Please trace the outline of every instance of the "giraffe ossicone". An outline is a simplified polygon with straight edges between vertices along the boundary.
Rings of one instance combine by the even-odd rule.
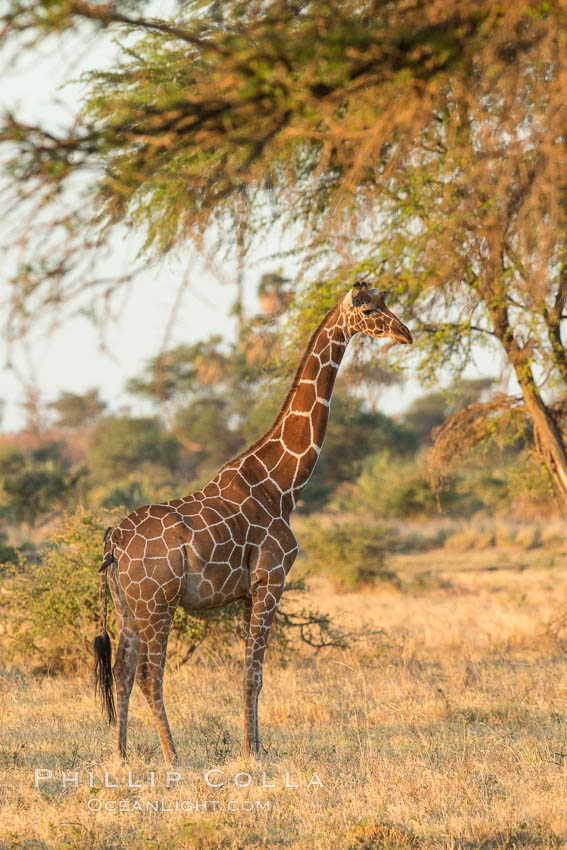
[[[323,443],[335,379],[349,341],[357,332],[411,344],[411,332],[385,305],[383,294],[359,282],[329,311],[311,337],[281,409],[270,429],[254,444],[223,466],[205,487],[186,497],[141,507],[106,532],[102,564],[103,634],[95,640],[96,679],[112,723],[114,710],[113,677],[116,688],[119,756],[126,757],[128,703],[135,678],[152,710],[165,760],[170,765],[178,760],[164,707],[162,685],[168,637],[175,610],[180,605],[189,612],[216,608],[242,599],[246,640],[244,671],[244,737],[246,754],[260,755],[258,724],[258,698],[262,685],[262,666],[269,633],[287,575],[297,555],[298,546],[289,521],[301,491],[311,476]],[[118,618],[119,638],[115,664],[111,671],[110,645],[106,631],[107,579]]]

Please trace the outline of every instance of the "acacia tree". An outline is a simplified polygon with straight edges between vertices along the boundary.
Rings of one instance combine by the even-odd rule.
[[[281,225],[302,222],[307,243],[329,236],[331,218],[350,227],[352,206],[362,198],[374,199],[393,166],[408,154],[416,131],[425,124],[434,106],[444,103],[446,80],[468,74],[467,57],[486,57],[487,33],[501,43],[510,38],[529,3],[486,0],[347,0],[271,0],[260,2],[181,2],[171,19],[143,16],[150,3],[118,0],[109,4],[80,0],[7,0],[0,27],[0,44],[19,57],[39,42],[85,33],[92,27],[118,38],[123,52],[112,69],[87,73],[85,104],[69,125],[56,130],[5,115],[0,132],[12,194],[4,201],[15,225],[6,242],[18,245],[11,314],[14,322],[47,304],[59,306],[98,281],[89,259],[107,243],[118,223],[142,232],[146,251],[155,256],[190,239],[202,245],[204,234],[214,232],[221,242],[246,249],[244,232],[264,234],[277,215]],[[113,290],[103,278],[104,292]]]
[[[552,3],[530,8],[530,13],[515,19],[514,38],[495,44],[490,65],[471,55],[466,81],[453,76],[445,88],[443,105],[433,109],[406,156],[393,162],[378,198],[359,198],[353,205],[353,233],[347,259],[327,283],[322,296],[331,302],[345,273],[362,270],[376,275],[399,299],[415,333],[413,357],[404,352],[405,363],[427,382],[450,370],[459,375],[484,346],[514,379],[506,392],[455,413],[436,434],[435,466],[443,470],[467,447],[494,438],[496,431],[522,431],[547,471],[562,509],[567,511],[567,455],[564,427],[567,357],[561,333],[567,318],[567,159],[564,99],[567,61],[566,41],[554,26],[567,4]],[[318,285],[308,290],[302,304],[314,303]],[[361,223],[361,209],[368,213]]]
[[[70,429],[87,427],[101,417],[105,410],[106,404],[99,396],[99,389],[91,388],[82,394],[78,394],[66,391],[61,392],[58,398],[48,405],[57,415],[55,426]]]
[[[502,358],[515,379],[510,392],[456,414],[437,433],[436,465],[443,468],[468,444],[477,444],[493,436],[496,422],[529,426],[534,451],[548,472],[560,504],[567,511],[567,451],[562,421],[567,383],[567,355],[561,337],[567,315],[567,125],[564,107],[567,55],[563,38],[549,27],[546,19],[534,15],[521,53],[510,44],[490,70],[471,74],[467,88],[455,83],[447,92],[446,102],[416,142],[412,158],[391,177],[379,211],[386,218],[388,234],[367,257],[398,290],[418,331],[418,370],[425,376],[437,375],[441,366],[461,372],[481,344]]]
[[[190,239],[201,245],[207,233],[243,252],[250,237],[264,235],[277,221],[300,230],[309,258],[329,257],[326,284],[303,288],[293,326],[302,333],[353,272],[375,272],[396,290],[419,330],[417,367],[424,378],[468,361],[478,339],[503,352],[515,373],[540,452],[563,503],[567,505],[567,462],[562,431],[547,402],[545,387],[565,384],[567,372],[561,334],[567,288],[564,277],[565,153],[563,120],[566,62],[567,1],[563,0],[346,0],[277,0],[180,3],[172,19],[143,16],[144,2],[93,3],[86,0],[9,0],[1,40],[19,50],[41,39],[93,26],[118,35],[123,53],[112,69],[87,74],[84,107],[72,125],[55,132],[5,115],[0,141],[6,145],[20,260],[13,282],[12,317],[28,317],[30,305],[60,304],[95,281],[85,270],[85,252],[100,250],[120,224],[144,234],[146,253],[157,256]]]

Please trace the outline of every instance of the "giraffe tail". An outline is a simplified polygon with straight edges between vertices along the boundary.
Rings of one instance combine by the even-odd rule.
[[[113,725],[116,721],[116,715],[113,688],[112,657],[111,642],[106,628],[107,616],[107,570],[115,560],[113,548],[109,539],[112,528],[108,528],[104,535],[105,544],[102,565],[100,569],[101,575],[101,593],[102,627],[101,635],[97,636],[93,643],[93,648],[95,660],[94,674],[95,684],[95,695],[100,694],[103,710],[106,710],[109,724]]]

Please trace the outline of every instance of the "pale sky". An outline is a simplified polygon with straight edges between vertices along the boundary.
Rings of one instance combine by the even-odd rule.
[[[166,261],[159,267],[139,276],[124,300],[121,294],[115,304],[124,303],[120,319],[107,327],[106,340],[111,353],[102,351],[100,332],[85,318],[78,317],[47,335],[42,327],[31,333],[28,358],[17,344],[11,354],[19,373],[26,375],[33,371],[45,400],[52,400],[63,390],[82,392],[92,386],[100,387],[102,395],[114,409],[134,400],[127,398],[123,388],[126,379],[139,373],[147,360],[162,348],[182,275],[188,277],[189,287],[176,314],[167,345],[205,338],[212,333],[231,335],[234,329],[234,319],[228,315],[235,296],[234,269],[222,268],[223,281],[203,268],[190,252],[177,263]],[[87,51],[81,50],[81,61],[77,62],[77,48],[69,41],[66,46],[35,51],[33,60],[29,55],[3,75],[2,106],[11,108],[21,118],[55,128],[75,112],[80,86],[60,86],[87,69],[109,64],[114,48],[99,38]],[[23,416],[18,404],[22,397],[22,386],[14,371],[6,368],[7,351],[5,344],[1,361],[0,397],[5,403],[3,430],[14,430],[22,426]],[[253,293],[261,272],[275,269],[275,262],[267,262],[247,271],[247,291]],[[110,258],[110,266],[118,274],[124,259],[117,239],[114,258]],[[0,277],[0,302],[4,311],[8,287]],[[254,298],[248,298],[248,310],[255,311]]]
[[[30,337],[28,362],[21,347],[16,346],[12,356],[20,372],[26,375],[32,367],[45,402],[52,400],[63,390],[80,393],[95,385],[113,410],[130,404],[134,413],[143,411],[140,402],[128,397],[124,390],[125,380],[141,372],[147,360],[161,350],[182,275],[187,273],[190,286],[177,312],[166,345],[194,342],[215,333],[230,337],[234,330],[234,319],[228,315],[236,293],[234,282],[236,270],[225,265],[222,269],[222,281],[189,253],[178,262],[165,261],[157,268],[141,275],[133,285],[121,311],[121,318],[107,328],[106,339],[111,353],[101,350],[100,332],[86,319],[78,317],[47,335],[39,328]],[[81,62],[76,61],[77,48],[69,41],[66,46],[36,51],[34,58],[27,56],[3,75],[2,106],[12,108],[19,117],[54,128],[76,111],[81,87],[60,84],[75,78],[84,70],[109,64],[114,48],[99,37],[87,50],[81,50]],[[265,258],[291,244],[281,245],[273,235],[248,261],[245,276],[248,312],[256,312],[255,289],[262,272],[280,268],[284,274],[293,275],[293,266]],[[6,368],[6,350],[5,345],[0,362],[0,397],[5,403],[2,430],[14,431],[22,426],[22,385],[12,370]],[[393,414],[401,412],[419,392],[417,384],[413,383],[385,390],[382,397],[383,412]],[[110,265],[119,273],[124,257],[118,240]],[[5,311],[6,281],[0,277],[0,303]],[[292,356],[298,361],[302,352],[294,352]]]

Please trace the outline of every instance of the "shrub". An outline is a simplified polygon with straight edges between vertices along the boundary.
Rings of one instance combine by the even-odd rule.
[[[0,603],[4,622],[4,633],[1,638],[5,657],[13,658],[22,653],[34,659],[35,665],[50,671],[73,667],[88,658],[99,615],[98,571],[101,561],[103,526],[92,514],[67,514],[36,562],[23,556],[5,582]]]
[[[8,449],[1,453],[0,462],[2,481],[1,503],[4,515],[17,523],[28,522],[33,528],[39,517],[62,506],[74,491],[85,470],[78,468],[72,474],[66,468],[58,443],[48,443],[38,447],[27,461],[17,450]]]
[[[365,526],[359,523],[346,523],[339,525],[322,526],[318,520],[312,518],[303,526],[301,534],[301,562],[306,571],[323,572],[331,577],[336,589],[355,589],[380,579],[399,585],[397,575],[384,567],[385,554],[390,544],[391,533],[375,526]]]
[[[417,447],[417,437],[410,427],[395,422],[390,418],[379,413],[365,410],[362,401],[345,393],[339,387],[334,395],[332,409],[327,428],[324,447],[311,479],[301,495],[306,509],[313,511],[324,507],[331,495],[341,484],[355,480],[361,473],[366,457],[390,448],[397,458],[413,454]]]
[[[451,514],[457,512],[459,504],[464,501],[457,489],[457,478],[450,478],[438,492],[434,491],[429,479],[424,456],[407,461],[394,457],[388,452],[382,452],[369,457],[357,482],[357,492],[362,505],[377,515],[387,517],[412,517],[435,514],[441,511]]]
[[[468,551],[472,550],[479,551],[491,548],[495,545],[495,535],[492,530],[479,527],[473,526],[462,531],[449,536],[445,539],[445,548],[455,551]]]
[[[109,509],[116,508],[124,508],[128,511],[132,511],[143,504],[147,504],[149,500],[140,481],[135,478],[115,487],[111,487],[101,503],[101,507]]]
[[[2,565],[15,564],[18,562],[18,553],[17,549],[8,543],[8,535],[4,530],[0,529],[0,575],[2,570]]]
[[[524,526],[518,530],[515,540],[515,544],[525,550],[529,550],[540,546],[542,542],[541,537],[541,528],[537,526]]]
[[[20,451],[13,446],[6,444],[2,444],[0,447],[0,477],[2,477],[15,474],[21,470],[25,464],[25,457]]]
[[[99,421],[90,436],[88,450],[89,467],[97,479],[114,478],[139,470],[142,464],[152,464],[172,470],[176,467],[179,453],[179,445],[175,438],[168,434],[157,419],[147,418],[115,418],[109,417]]]
[[[90,662],[92,641],[100,627],[99,569],[102,557],[102,543],[105,524],[97,515],[80,511],[64,516],[60,526],[40,553],[37,561],[21,556],[16,566],[4,566],[5,577],[0,598],[0,655],[11,662],[25,654],[27,665],[52,672],[74,670]],[[228,648],[235,636],[242,636],[241,624],[242,616],[240,602],[222,608],[189,614],[178,608],[172,625],[170,660],[187,661],[197,647],[208,638],[214,639],[216,650]],[[294,634],[314,647],[347,645],[350,637],[336,627],[327,615],[303,608],[298,603],[306,590],[303,581],[287,582],[273,630],[272,643],[282,646],[288,645]],[[109,598],[109,632],[116,638],[112,603]]]

